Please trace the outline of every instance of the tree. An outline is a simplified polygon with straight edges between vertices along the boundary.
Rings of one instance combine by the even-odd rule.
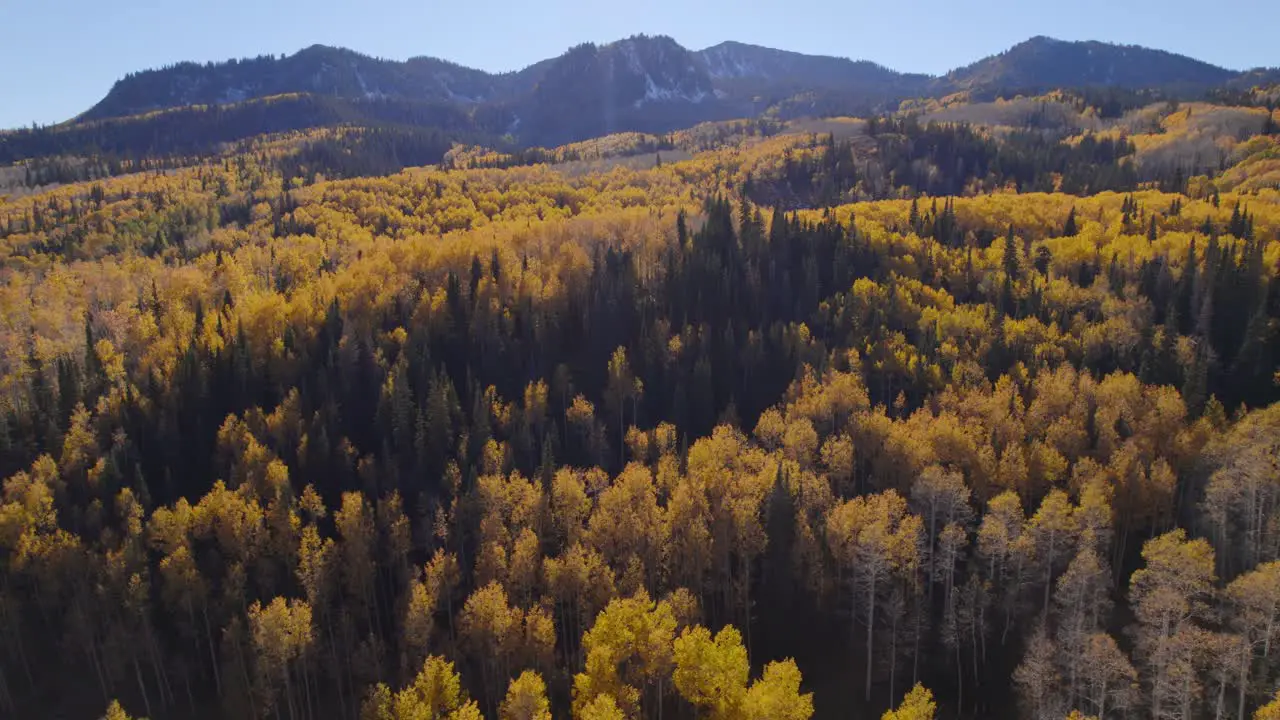
[[[918,682],[905,696],[902,703],[895,709],[888,711],[882,715],[881,720],[933,720],[937,707],[931,692]]]
[[[463,643],[475,665],[482,669],[486,697],[493,706],[497,705],[501,685],[510,675],[513,657],[518,650],[521,638],[523,614],[520,609],[511,607],[506,592],[500,584],[494,582],[478,589],[467,599],[461,614],[461,635]]]
[[[1280,720],[1280,689],[1275,694],[1275,699],[1258,709],[1254,716],[1254,720]]]
[[[614,352],[608,364],[608,382],[605,394],[609,405],[618,418],[619,446],[620,453],[625,446],[625,426],[624,413],[626,404],[629,400],[637,407],[644,390],[643,382],[632,374],[625,348],[620,345]]]
[[[940,576],[935,570],[939,534],[946,525],[954,525],[963,528],[971,518],[973,512],[968,504],[970,491],[960,473],[946,471],[936,465],[931,465],[924,470],[912,486],[911,497],[913,508],[923,521],[927,534],[925,547],[929,549],[927,577],[933,582]]]
[[[1054,573],[1062,558],[1069,555],[1075,540],[1074,536],[1077,528],[1072,505],[1066,493],[1060,490],[1053,490],[1045,498],[1028,524],[1028,532],[1035,547],[1035,556],[1043,575],[1043,613],[1047,617],[1053,585]]]
[[[828,516],[827,535],[831,550],[850,587],[852,606],[855,610],[860,603],[865,618],[866,638],[866,661],[865,696],[870,698],[876,611],[883,601],[889,579],[894,576],[910,578],[918,568],[921,537],[921,519],[907,513],[907,502],[892,490],[881,494],[855,498],[834,507]]]
[[[675,667],[673,681],[676,688],[689,703],[706,710],[712,720],[727,720],[740,716],[748,679],[749,665],[746,650],[743,646],[741,636],[732,626],[727,626],[713,637],[709,631],[699,626],[687,630],[675,639],[673,648]]]
[[[1225,573],[1232,573],[1280,558],[1280,474],[1275,473],[1275,458],[1280,450],[1280,404],[1266,409],[1249,413],[1225,435],[1205,448],[1206,463],[1213,471],[1209,478],[1202,509],[1212,529],[1215,546],[1219,552],[1219,568]]]
[[[788,659],[778,662],[772,662],[766,665],[761,678],[752,683],[743,702],[743,716],[749,720],[809,720],[814,712],[812,693],[800,693],[802,679],[801,674],[794,660]]]
[[[1154,717],[1161,718],[1195,699],[1191,682],[1181,683],[1174,678],[1184,678],[1194,673],[1188,654],[1197,647],[1197,627],[1193,621],[1207,612],[1215,576],[1213,551],[1208,542],[1202,539],[1188,540],[1184,530],[1178,529],[1152,539],[1144,544],[1141,554],[1146,566],[1135,571],[1130,579],[1129,598],[1138,622],[1137,641],[1148,670],[1149,694]]]
[[[656,588],[657,575],[662,566],[661,557],[664,543],[662,510],[657,501],[657,491],[649,468],[631,462],[614,481],[599,494],[597,505],[588,524],[587,539],[610,564],[619,578],[623,592],[633,592],[640,588]]]
[[[1023,533],[1026,523],[1019,497],[1014,491],[1005,491],[990,501],[978,531],[978,556],[983,562],[983,573],[991,587],[997,588],[1004,611],[1004,626],[1001,643],[1004,643],[1018,609],[1025,582],[1025,577],[1034,549],[1030,533]]]
[[[532,671],[525,671],[518,677],[512,681],[499,711],[499,720],[551,720],[550,705],[546,695],[546,685],[539,673]]]
[[[613,696],[606,694],[599,694],[589,701],[575,706],[573,717],[577,720],[626,720],[627,716],[619,707]]]
[[[1070,706],[1076,706],[1084,664],[1087,660],[1086,647],[1097,630],[1103,627],[1110,611],[1110,571],[1098,557],[1091,544],[1082,542],[1076,555],[1058,580],[1054,598],[1057,626],[1057,642],[1061,655],[1060,667],[1065,668],[1067,679],[1067,701]]]
[[[105,713],[101,720],[131,720],[131,718],[124,710],[118,701],[112,700],[106,709]],[[136,720],[146,720],[146,718],[139,718]]]
[[[1057,651],[1043,624],[1031,638],[1021,663],[1014,671],[1013,678],[1018,691],[1019,699],[1028,717],[1050,717],[1060,712],[1060,678],[1055,665]]]
[[[642,691],[653,691],[659,702],[664,694],[663,679],[670,676],[673,662],[673,648],[676,620],[670,605],[665,602],[653,602],[643,590],[629,598],[612,600],[598,616],[583,638],[586,661],[584,670],[576,675],[573,682],[573,706],[575,716],[581,716],[591,707],[599,708],[598,696],[608,696],[626,717],[634,717],[639,711]]]
[[[1093,633],[1086,641],[1080,668],[1081,691],[1098,718],[1106,718],[1111,711],[1125,717],[1136,704],[1138,692],[1138,674],[1112,637],[1104,633]]]
[[[1280,561],[1273,561],[1262,565],[1232,581],[1225,590],[1229,603],[1229,622],[1240,636],[1241,655],[1238,661],[1239,674],[1237,680],[1239,717],[1243,717],[1248,695],[1254,684],[1253,676],[1255,663],[1261,663],[1264,668],[1275,665],[1274,651],[1280,640]],[[1265,682],[1265,673],[1261,679]]]
[[[370,691],[361,708],[361,720],[483,720],[476,702],[469,700],[453,663],[436,656],[429,656],[411,684],[392,696],[386,686],[379,684]]]
[[[311,698],[304,681],[300,690],[294,688],[302,671],[297,665],[304,662],[313,642],[311,607],[305,602],[276,597],[266,607],[257,602],[249,608],[248,617],[258,672],[258,690],[267,708],[274,707],[279,686],[283,686],[284,696],[290,719],[304,714],[303,705],[310,706]]]
[[[687,627],[674,643],[674,683],[683,698],[715,719],[772,720],[808,720],[813,714],[812,695],[800,693],[801,675],[793,660],[769,663],[765,668],[762,677],[747,686],[749,664],[741,636],[735,628],[727,626],[713,637],[703,626]]]
[[[549,558],[544,563],[545,584],[554,603],[561,643],[566,655],[573,660],[573,666],[580,666],[586,661],[581,649],[581,639],[586,629],[597,615],[616,595],[615,578],[604,559],[598,552],[579,543],[572,546],[559,557]]]
[[[406,671],[410,668],[421,667],[427,656],[434,623],[437,599],[422,578],[417,578],[411,582],[401,624],[403,641],[402,669]]]

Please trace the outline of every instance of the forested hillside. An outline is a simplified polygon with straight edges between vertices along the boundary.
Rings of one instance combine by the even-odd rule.
[[[451,147],[445,137],[351,128],[267,136],[181,157],[182,148],[61,185],[14,184],[0,199],[0,669],[0,711],[13,718],[349,718],[353,720],[703,718],[1276,718],[1280,705],[1280,117],[1260,104],[1142,103],[1140,98],[1064,93],[983,104],[955,96],[876,118],[712,123],[659,136],[634,133],[553,149]],[[91,155],[64,169],[73,180],[108,160]],[[18,169],[54,173],[61,166],[31,161]]]

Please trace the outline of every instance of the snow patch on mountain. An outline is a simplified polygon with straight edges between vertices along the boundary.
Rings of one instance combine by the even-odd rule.
[[[638,75],[644,72],[644,67],[635,43],[630,40],[626,40],[619,43],[619,49],[627,63],[627,66],[631,72]]]
[[[703,51],[702,56],[706,63],[708,74],[714,79],[731,79],[749,77],[768,77],[768,73],[764,71],[746,58],[727,47],[716,47]]]
[[[638,108],[649,102],[660,102],[683,101],[694,103],[700,103],[709,97],[709,93],[699,88],[689,91],[676,86],[659,85],[648,72],[644,74],[646,88],[644,96],[633,103],[634,107]]]

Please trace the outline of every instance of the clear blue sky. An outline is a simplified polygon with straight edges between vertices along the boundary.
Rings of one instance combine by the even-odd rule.
[[[1236,69],[1280,65],[1275,33],[1280,24],[1280,0],[1234,0],[1226,4],[1197,0],[991,0],[637,0],[619,3],[579,0],[363,0],[0,0],[0,128],[63,121],[90,107],[125,73],[184,60],[207,61],[274,53],[290,53],[314,43],[344,46],[372,55],[396,59],[428,54],[491,71],[514,70],[585,41],[606,42],[637,33],[666,34],[694,50],[729,39],[797,51],[873,60],[901,71],[941,73],[1039,34],[1070,40],[1093,39],[1158,47]]]

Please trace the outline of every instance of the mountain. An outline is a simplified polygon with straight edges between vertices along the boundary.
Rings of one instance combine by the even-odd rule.
[[[82,121],[136,115],[162,109],[193,105],[223,105],[283,94],[304,93],[355,100],[408,100],[418,102],[450,102],[465,106],[493,104],[522,109],[532,119],[540,114],[530,103],[555,103],[572,98],[576,106],[600,110],[601,128],[643,113],[631,112],[651,104],[698,104],[709,112],[694,115],[718,115],[729,108],[750,112],[754,103],[780,101],[798,93],[818,91],[852,93],[881,102],[925,92],[931,77],[898,73],[871,62],[802,54],[729,41],[694,53],[668,37],[641,35],[605,45],[584,44],[517,72],[493,74],[425,56],[401,62],[373,58],[348,50],[317,45],[286,57],[271,56],[209,64],[183,63],[165,68],[134,73],[117,82],[104,99],[76,119]]]
[[[206,64],[187,63],[131,74],[119,81],[101,101],[69,123],[33,133],[0,134],[0,162],[59,153],[134,156],[158,152],[197,152],[263,132],[345,124],[429,128],[463,139],[550,146],[624,130],[663,132],[706,121],[770,113],[781,118],[873,113],[895,108],[901,99],[941,96],[963,90],[979,94],[1107,86],[1195,96],[1217,88],[1247,89],[1277,76],[1277,71],[1261,69],[1242,74],[1169,52],[1095,42],[1066,42],[1039,36],[940,77],[900,73],[868,61],[805,54],[728,41],[699,51],[688,50],[669,37],[640,35],[607,44],[584,44],[518,71],[494,74],[428,56],[396,61],[373,58],[350,50],[316,45],[293,54]],[[178,141],[169,136],[186,125],[193,130]]]
[[[177,106],[229,104],[262,97],[299,93],[355,99],[404,99],[476,103],[497,98],[519,86],[523,77],[518,73],[495,75],[438,59],[421,57],[399,62],[376,59],[349,50],[316,45],[287,57],[275,58],[271,56],[209,64],[182,63],[162,69],[134,73],[117,82],[105,98],[80,117],[81,121],[133,115]]]
[[[716,88],[700,58],[670,38],[639,36],[601,46],[590,44],[579,45],[548,64],[530,94],[511,103],[515,117],[511,132],[521,137],[536,138],[540,144],[551,145],[623,130],[662,132],[708,120],[740,116],[744,110]]]
[[[911,75],[899,73],[869,61],[855,61],[844,58],[809,55],[736,42],[724,42],[696,53],[717,85],[729,87],[737,83],[773,89],[790,87],[798,91],[828,89],[849,91],[858,90],[869,93],[890,94],[925,90],[931,78],[925,75]]]
[[[1070,42],[1039,36],[1015,46],[1003,53],[988,57],[968,66],[955,70],[940,79],[936,87],[955,90],[1000,89],[1048,89],[1110,86],[1131,89],[1172,88],[1207,88],[1224,84],[1237,77],[1239,73],[1173,53],[1136,46],[1117,45],[1093,41]]]

